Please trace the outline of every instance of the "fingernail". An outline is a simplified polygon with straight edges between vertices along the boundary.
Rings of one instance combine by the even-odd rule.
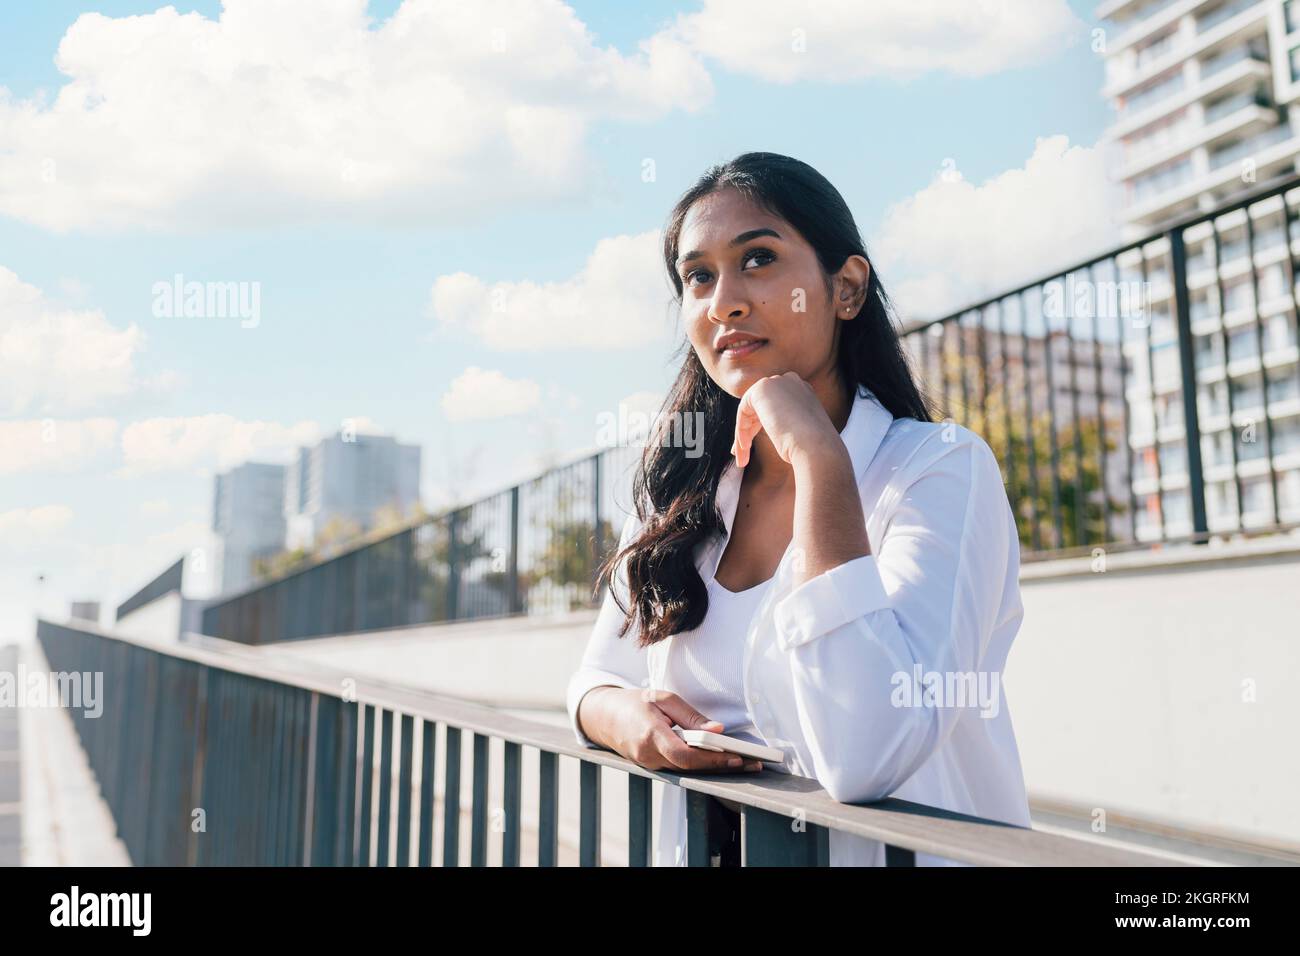
[[[739,766],[743,762],[741,758],[735,757],[728,759],[727,764],[732,767]]]

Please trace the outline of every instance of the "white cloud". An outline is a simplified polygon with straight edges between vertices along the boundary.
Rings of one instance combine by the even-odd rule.
[[[431,290],[430,311],[442,329],[464,329],[490,348],[505,350],[551,350],[635,348],[661,340],[667,348],[672,330],[672,295],[663,262],[659,231],[600,239],[577,275],[557,282],[503,281],[490,286],[478,277],[462,272],[438,277]]]
[[[846,82],[879,75],[902,81],[930,71],[945,71],[961,76],[981,76],[1046,60],[1085,34],[1088,27],[1071,12],[1065,0],[910,0],[888,3],[859,0],[819,0],[815,3],[791,3],[787,0],[705,0],[699,12],[681,15],[669,33],[733,71],[773,82],[789,83],[802,80]]]
[[[99,457],[114,450],[118,431],[118,422],[107,417],[79,420],[57,420],[53,419],[0,422],[0,475],[17,473],[30,470],[69,471],[84,467]]]
[[[1070,266],[1121,241],[1120,228],[1109,211],[1119,208],[1098,147],[1070,146],[1066,135],[1037,138],[1033,154],[1022,168],[1009,170],[979,185],[968,182],[956,171],[939,175],[928,187],[888,209],[878,234],[868,238],[868,247],[881,272],[882,280],[905,318],[935,319],[981,299]]]
[[[709,74],[685,45],[669,33],[650,37],[631,55],[600,47],[573,10],[556,0],[408,0],[382,24],[370,21],[366,0],[227,0],[218,20],[165,7],[149,15],[115,18],[87,12],[67,28],[55,61],[68,80],[51,103],[15,99],[0,88],[0,213],[52,229],[180,228],[301,221],[332,215],[398,221],[456,220],[463,213],[585,191],[593,170],[584,145],[588,127],[601,120],[649,121],[676,109],[698,109],[713,96]]]
[[[658,414],[667,396],[664,392],[648,390],[642,390],[623,397],[618,403],[620,408],[624,410],[626,414],[637,414],[652,417]]]
[[[155,418],[129,424],[122,433],[123,475],[134,475],[162,471],[194,469],[205,472],[230,467],[252,459],[262,460],[285,459],[297,447],[311,443],[320,437],[320,427],[314,422],[304,420],[290,426],[264,421],[242,421],[225,413],[188,417]]]
[[[14,415],[30,412],[51,412],[83,408],[130,391],[136,386],[134,358],[143,341],[143,334],[135,324],[123,330],[111,325],[100,311],[63,309],[48,301],[39,289],[20,280],[16,274],[0,265],[0,413]],[[4,164],[4,146],[0,144],[0,170]]]
[[[454,422],[499,418],[521,414],[537,408],[541,399],[541,388],[536,382],[525,379],[511,379],[498,371],[471,366],[453,380],[441,400],[441,406],[447,419]]]
[[[171,512],[172,506],[171,502],[167,499],[163,498],[146,500],[140,504],[140,512],[143,516],[152,518],[165,516]]]
[[[27,509],[21,508],[0,512],[0,542],[4,542],[6,550],[18,550],[43,536],[62,530],[71,522],[74,516],[70,508],[63,505],[47,505]]]

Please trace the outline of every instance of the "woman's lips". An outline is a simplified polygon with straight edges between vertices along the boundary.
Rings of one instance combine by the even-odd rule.
[[[766,344],[766,340],[757,340],[738,346],[730,347],[722,351],[722,358],[727,358],[736,359],[744,357],[752,353]]]

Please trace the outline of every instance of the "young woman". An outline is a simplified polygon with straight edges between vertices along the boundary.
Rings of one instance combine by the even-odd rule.
[[[647,768],[678,772],[754,772],[760,763],[686,745],[672,727],[707,729],[781,749],[786,759],[768,769],[815,778],[833,799],[856,804],[890,796],[1028,827],[1029,815],[1018,750],[999,676],[1021,620],[1018,536],[997,461],[983,438],[952,422],[933,422],[904,357],[884,290],[841,194],[805,163],[772,153],[749,153],[709,170],[674,208],[663,239],[666,260],[690,346],[660,422],[702,412],[703,454],[651,440],[632,486],[637,506],[600,575],[609,588],[580,667],[568,684],[567,705],[577,739],[588,747],[606,747]],[[655,865],[685,864],[685,796],[678,786],[657,786]],[[831,865],[884,865],[881,842],[831,831]],[[949,862],[918,852],[918,866]]]

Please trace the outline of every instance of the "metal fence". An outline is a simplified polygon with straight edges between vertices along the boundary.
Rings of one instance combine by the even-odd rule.
[[[105,692],[98,717],[70,709],[81,742],[130,859],[136,865],[517,866],[598,865],[613,854],[602,853],[602,767],[627,776],[628,865],[651,866],[652,786],[655,782],[688,790],[687,865],[724,865],[714,849],[740,842],[740,865],[829,865],[829,832],[849,832],[885,843],[887,865],[914,866],[916,851],[975,865],[1169,866],[1169,862],[1142,852],[953,813],[891,798],[863,806],[836,802],[812,780],[767,770],[738,777],[652,772],[611,752],[578,747],[570,730],[512,717],[494,709],[371,681],[299,662],[292,669],[258,658],[189,645],[160,646],[83,626],[38,621],[37,635],[51,673],[102,673]],[[563,840],[562,759],[580,761],[576,839]],[[742,805],[740,833],[709,811],[719,798]],[[524,812],[523,778],[536,755],[535,811]],[[500,762],[489,759],[493,740],[503,745]],[[468,823],[469,845],[462,844],[463,821]]]
[[[997,452],[1017,519],[1026,560],[1080,552],[1207,540],[1213,535],[1250,534],[1293,528],[1300,522],[1300,356],[1297,350],[1296,244],[1300,177],[1263,185],[1250,194],[1043,279],[989,298],[952,316],[910,330],[903,339],[941,414],[978,431]]]
[[[203,633],[254,644],[418,624],[524,613],[562,612],[590,606],[596,567],[618,539],[624,517],[630,510],[632,472],[642,449],[624,445],[595,454],[468,505],[437,515],[396,533],[209,605],[203,613]]]
[[[1209,539],[1213,536],[1278,531],[1300,525],[1300,354],[1297,350],[1296,258],[1300,177],[1270,184],[1220,208],[903,333],[904,346],[937,416],[979,431],[997,454],[1018,524],[1024,561]],[[204,633],[254,643],[483,616],[589,607],[595,566],[616,540],[630,501],[631,472],[641,449],[620,446],[552,471],[514,488],[216,604],[204,614]]]

